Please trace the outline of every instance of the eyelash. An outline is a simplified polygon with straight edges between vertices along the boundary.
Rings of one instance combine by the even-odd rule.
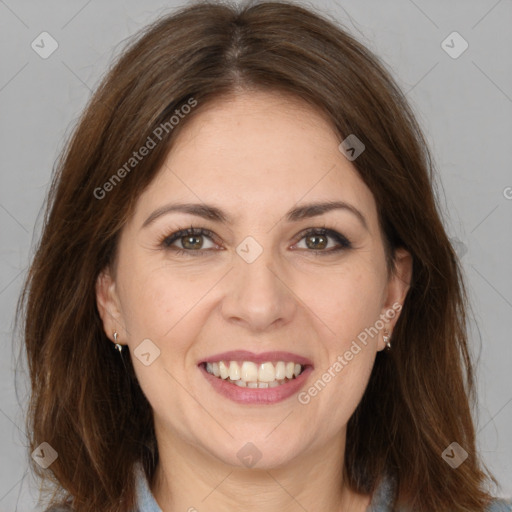
[[[180,230],[165,236],[158,242],[162,248],[171,250],[178,255],[195,256],[204,256],[206,252],[212,251],[210,249],[206,249],[190,250],[178,248],[171,245],[174,241],[188,235],[201,235],[206,236],[214,241],[215,236],[213,232],[204,228],[196,228],[192,227]],[[299,233],[298,243],[304,238],[314,235],[321,235],[333,238],[340,246],[334,249],[324,250],[306,249],[306,251],[316,255],[323,255],[337,253],[351,248],[352,244],[346,237],[334,230],[324,227],[320,228],[309,228]]]

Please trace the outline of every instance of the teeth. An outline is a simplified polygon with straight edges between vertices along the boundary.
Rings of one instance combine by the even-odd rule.
[[[284,362],[280,361],[276,364],[275,371],[275,378],[279,380],[285,378],[286,376],[286,367]]]
[[[275,387],[297,377],[303,372],[303,366],[297,363],[280,361],[275,363],[267,362],[258,365],[251,361],[220,361],[206,363],[206,368],[207,372],[224,380],[229,380],[240,387],[257,388],[262,388]]]
[[[220,377],[223,379],[227,379],[229,376],[229,370],[225,363],[222,361],[220,361],[219,364]]]
[[[275,370],[274,365],[270,362],[265,363],[261,364],[258,373],[258,381],[263,382],[267,383],[275,380]]]
[[[256,364],[252,362],[246,361],[242,363],[241,372],[241,377],[245,382],[258,381],[258,368]]]
[[[237,362],[233,361],[230,362],[229,371],[229,378],[232,380],[239,380],[240,378],[240,368]]]

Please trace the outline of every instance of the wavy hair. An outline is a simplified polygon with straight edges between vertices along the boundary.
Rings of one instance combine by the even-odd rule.
[[[466,329],[468,304],[460,264],[444,229],[436,195],[435,170],[424,138],[405,97],[382,62],[337,23],[302,6],[285,1],[236,4],[196,2],[154,22],[129,43],[110,68],[90,100],[58,159],[47,199],[43,229],[18,305],[31,386],[27,423],[31,451],[45,441],[58,452],[58,458],[44,471],[30,459],[33,471],[53,489],[51,503],[68,502],[76,512],[129,512],[135,504],[134,467],[139,461],[151,483],[158,459],[151,407],[138,384],[130,359],[125,369],[103,329],[96,304],[95,283],[100,272],[114,261],[119,235],[140,194],[154,178],[182,127],[200,112],[203,105],[239,91],[259,90],[283,92],[305,101],[327,116],[341,139],[355,133],[367,148],[353,164],[376,200],[380,225],[385,235],[390,269],[395,249],[402,246],[414,256],[411,286],[393,334],[393,351],[378,354],[365,394],[348,424],[345,463],[349,486],[359,492],[372,493],[386,473],[396,479],[394,505],[420,511],[482,511],[490,499],[486,485],[492,478],[485,470],[476,451],[472,407],[475,398],[474,376]],[[165,130],[156,146],[116,183],[112,177],[171,115],[193,99],[198,105],[172,129]],[[470,454],[466,461],[455,471],[441,457],[442,451],[455,440]]]

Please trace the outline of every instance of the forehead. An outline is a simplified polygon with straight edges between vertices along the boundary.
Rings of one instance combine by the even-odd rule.
[[[337,149],[341,140],[325,115],[306,103],[285,95],[262,92],[249,92],[211,102],[195,114],[181,129],[162,167],[153,181],[140,198],[137,210],[141,215],[172,200],[215,203],[235,214],[235,219],[242,220],[251,216],[284,213],[298,203],[324,200],[349,202],[359,209],[365,211],[368,217],[376,216],[376,208],[372,194],[360,177],[352,163]]]

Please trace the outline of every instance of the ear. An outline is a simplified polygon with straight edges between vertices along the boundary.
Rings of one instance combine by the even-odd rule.
[[[113,334],[116,330],[119,334],[118,341],[126,339],[126,331],[119,299],[116,289],[116,283],[112,277],[110,269],[106,268],[98,275],[95,286],[97,307],[103,323],[104,330],[108,338],[115,342]]]
[[[410,253],[403,248],[399,248],[395,251],[394,266],[394,271],[391,272],[386,289],[387,294],[384,306],[381,312],[381,318],[385,324],[384,328],[381,330],[378,342],[378,351],[383,350],[386,346],[383,337],[385,331],[392,339],[392,333],[401,312],[409,289],[412,276],[413,263],[413,259]]]

